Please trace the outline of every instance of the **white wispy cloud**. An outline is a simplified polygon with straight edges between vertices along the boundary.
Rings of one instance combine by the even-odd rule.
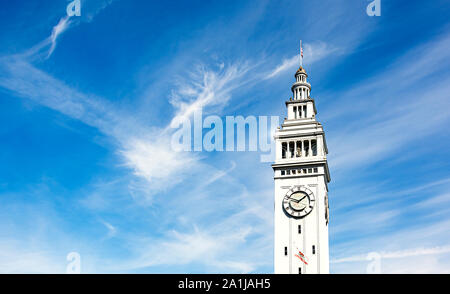
[[[297,66],[299,66],[299,57],[298,55],[294,55],[294,56],[288,59],[284,59],[281,63],[281,64],[277,66],[274,70],[267,75],[266,78],[272,78],[283,72],[287,71],[285,70],[290,70]]]
[[[222,259],[225,252],[229,253],[234,248],[238,247],[244,243],[249,233],[248,229],[239,229],[236,233],[228,235],[218,234],[212,234],[194,227],[193,231],[188,233],[175,231],[169,232],[166,238],[158,240],[154,243],[150,242],[139,243],[140,249],[140,254],[137,260],[131,262],[126,266],[132,269],[150,267],[158,265],[163,265],[167,266],[193,264],[197,263],[212,269],[216,269],[234,272],[249,272],[254,269],[251,265],[236,258],[235,260],[227,258],[224,263]]]
[[[2,239],[0,242],[0,274],[8,274],[31,273],[40,274],[54,272],[63,272],[65,269],[65,264],[64,260],[58,261],[52,253],[53,252],[39,248],[34,248],[38,246],[26,246],[14,239]]]
[[[221,66],[215,70],[204,66],[199,66],[193,71],[187,73],[187,79],[179,79],[177,87],[171,92],[170,101],[175,110],[170,122],[166,127],[155,129],[151,132],[140,133],[138,137],[128,137],[120,152],[125,160],[125,166],[133,170],[134,174],[148,181],[149,195],[162,191],[167,190],[183,181],[187,175],[191,175],[201,167],[199,163],[202,157],[198,154],[193,152],[184,152],[173,150],[171,146],[171,138],[176,129],[172,128],[175,121],[190,121],[195,111],[202,110],[203,112],[212,111],[219,114],[222,108],[226,105],[231,97],[232,91],[244,83],[249,67],[244,64],[233,64],[228,66]]]
[[[380,273],[385,274],[446,274],[450,273],[448,262],[450,250],[449,246],[437,246],[427,248],[425,247],[395,251],[389,251],[375,252],[380,259],[376,261],[368,258],[368,254],[357,255],[340,259],[331,260],[331,266],[336,269],[338,273],[368,273],[371,264],[378,262]]]
[[[396,230],[389,233],[378,235],[377,237],[357,239],[359,240],[349,240],[334,247],[334,254],[339,254],[339,257],[330,258],[331,266],[334,273],[366,273],[366,268],[372,260],[367,259],[369,252],[376,252],[380,257],[381,273],[449,273],[450,251],[448,232],[448,220],[429,224],[417,224],[408,228]],[[352,255],[346,255],[346,253],[353,252],[365,252]],[[411,248],[411,244],[415,244],[417,247]]]
[[[338,48],[332,46],[324,42],[320,42],[316,43],[304,43],[304,58],[305,64],[311,65],[316,62],[325,58],[332,54],[337,52]],[[284,59],[278,66],[267,74],[265,78],[268,79],[272,78],[288,70],[292,70],[300,65],[300,58],[299,54],[297,54],[288,59]]]
[[[206,268],[208,272],[232,272],[247,273],[255,271],[259,266],[270,266],[271,262],[270,258],[272,238],[268,232],[273,229],[272,223],[267,224],[270,214],[264,202],[270,201],[271,192],[267,193],[267,198],[261,200],[261,192],[251,195],[244,190],[238,193],[243,188],[237,183],[229,183],[225,185],[226,179],[222,178],[217,184],[224,190],[221,194],[215,187],[195,189],[191,192],[186,191],[182,196],[167,200],[169,206],[175,213],[183,211],[183,214],[178,221],[182,226],[178,229],[169,231],[161,238],[154,238],[142,236],[129,236],[128,241],[132,247],[135,257],[130,260],[116,264],[116,271],[125,271],[149,268],[161,265],[171,268],[179,268],[186,266]],[[258,200],[262,205],[253,205]],[[229,212],[225,215],[223,211]],[[235,191],[233,195],[230,191]]]
[[[416,206],[419,208],[424,208],[432,206],[441,205],[450,203],[450,193],[443,193],[436,196],[417,203]]]
[[[231,97],[231,93],[234,89],[238,88],[247,82],[245,78],[250,68],[247,64],[232,64],[225,67],[222,63],[217,70],[216,70],[199,65],[195,70],[188,73],[189,78],[180,82],[177,88],[172,93],[170,102],[177,111],[173,119],[171,124],[176,120],[182,121],[188,119],[193,115],[195,111],[202,110],[206,110],[210,107],[214,107],[214,113],[220,112],[222,106],[226,105]]]
[[[53,52],[56,47],[57,38],[65,31],[67,30],[71,23],[69,19],[71,17],[67,16],[64,16],[66,17],[61,18],[57,25],[54,26],[52,30],[51,36],[49,37],[51,42],[51,46],[48,52],[47,58],[49,58]]]
[[[344,273],[364,273],[368,261],[366,259],[368,250],[381,254],[384,273],[444,273],[449,264],[448,254],[449,250],[449,223],[445,216],[448,215],[448,209],[442,205],[430,205],[426,203],[442,202],[442,196],[441,191],[448,191],[448,185],[443,185],[441,180],[402,191],[387,191],[380,187],[378,192],[379,196],[364,204],[356,204],[344,209],[340,208],[337,219],[333,219],[337,224],[330,226],[331,239],[336,239],[332,252],[332,266],[333,272]],[[424,257],[419,260],[428,266],[407,268],[409,261],[414,259],[417,265],[417,259],[411,257],[418,255],[435,255],[435,257]],[[410,224],[403,224],[408,219],[406,215],[414,215],[414,222]],[[339,199],[340,202],[351,202],[351,198],[347,199]],[[435,195],[425,192],[432,187]],[[358,193],[358,197],[366,198],[365,193]],[[363,252],[367,252],[348,256],[348,253]],[[392,213],[392,217],[385,218],[382,216]],[[424,199],[423,201],[411,201],[415,198]],[[416,248],[410,248],[411,244],[416,244]],[[355,264],[341,265],[347,262]],[[358,218],[358,222],[351,221]],[[441,183],[440,187],[435,183]]]
[[[267,219],[260,219],[258,224],[243,227],[240,223],[250,223],[255,216],[261,216],[263,210],[240,206],[237,201],[243,201],[240,193],[233,199],[228,197],[226,208],[234,212],[229,215],[212,220],[205,206],[224,207],[222,199],[218,199],[214,183],[218,181],[232,181],[228,175],[235,167],[234,162],[228,170],[220,170],[200,162],[201,158],[192,152],[175,152],[170,148],[171,128],[150,128],[140,123],[138,118],[117,109],[103,98],[85,94],[76,90],[34,66],[21,56],[5,56],[0,61],[0,86],[17,96],[29,99],[98,129],[104,134],[114,139],[117,145],[117,152],[123,160],[123,165],[132,171],[136,179],[129,182],[129,192],[137,203],[151,204],[154,195],[177,187],[186,176],[194,172],[205,175],[194,181],[204,185],[193,185],[192,194],[188,196],[186,192],[176,194],[168,200],[175,213],[183,211],[183,215],[193,223],[211,223],[204,229],[181,233],[177,230],[143,245],[145,252],[138,248],[132,249],[139,257],[135,263],[131,263],[118,261],[119,268],[141,268],[164,264],[173,265],[198,263],[215,271],[249,272],[268,261],[263,256],[271,242],[262,245],[262,241],[253,241],[244,255],[234,259],[233,254],[239,245],[247,242],[247,233],[259,234],[259,238],[266,238]],[[200,108],[219,112],[231,98],[232,91],[248,81],[245,77],[249,67],[236,65],[219,67],[216,71],[204,68],[192,75],[173,91],[171,102],[175,107],[175,116],[190,119],[194,111]],[[93,192],[90,197],[82,199],[82,203],[97,210],[105,204],[105,198]],[[118,235],[117,227],[105,221],[100,221],[108,230],[108,238]],[[198,189],[209,185],[210,190]],[[255,245],[260,249],[256,252],[252,252]],[[237,192],[235,188],[227,194]]]
[[[117,233],[117,228],[108,222],[104,221],[105,220],[100,220],[101,223],[106,227],[108,231],[107,238],[109,238],[114,237]]]
[[[86,95],[70,87],[35,67],[18,56],[0,58],[0,86],[10,91],[15,95],[29,99],[66,115],[98,129],[104,134],[115,139],[119,146],[118,154],[122,155],[124,165],[132,170],[136,176],[142,177],[149,182],[148,190],[155,193],[169,185],[177,184],[185,172],[194,168],[195,162],[200,158],[194,153],[188,152],[178,153],[172,150],[170,143],[171,133],[162,129],[151,129],[140,123],[132,116],[118,110],[104,99],[90,95]],[[176,173],[177,177],[172,178]]]
[[[331,267],[333,273],[365,273],[368,262],[365,253],[353,255],[348,253],[374,251],[382,253],[382,273],[448,273],[448,222],[444,220],[448,210],[445,205],[438,205],[447,202],[448,178],[436,179],[427,183],[420,179],[417,185],[401,189],[392,187],[391,179],[383,177],[381,172],[390,168],[392,163],[411,153],[411,159],[420,158],[427,149],[422,149],[419,142],[439,141],[440,134],[446,134],[445,126],[450,122],[450,114],[441,110],[449,107],[448,93],[450,89],[448,79],[439,74],[449,59],[448,47],[450,43],[450,35],[444,34],[407,52],[396,60],[386,65],[380,73],[349,86],[347,90],[330,93],[320,98],[325,99],[318,118],[326,125],[327,141],[330,147],[329,162],[335,184],[334,194],[338,197],[332,201],[330,234],[333,245],[331,253],[334,262]],[[367,173],[377,175],[372,179],[361,179],[354,172],[363,168]],[[418,249],[404,250],[415,243]],[[352,185],[348,185],[346,178],[352,178]],[[411,218],[415,220],[410,223],[404,223]],[[435,79],[438,74],[441,78]]]
[[[441,110],[449,107],[448,92],[450,91],[448,78],[437,79],[431,84],[424,82],[425,78],[430,78],[440,70],[440,65],[447,64],[450,56],[447,49],[450,43],[450,35],[444,35],[430,42],[412,50],[390,65],[381,73],[367,80],[360,81],[346,92],[332,94],[332,98],[320,114],[320,118],[328,124],[328,142],[334,146],[330,151],[330,165],[334,171],[379,161],[399,151],[404,150],[405,144],[443,130],[439,127],[446,124],[450,119],[449,113]],[[338,129],[333,128],[333,122],[341,119]],[[416,87],[418,81],[422,81],[421,87]],[[417,50],[426,53],[417,55]],[[426,119],[416,119],[419,117],[426,117]]]
[[[24,59],[19,56],[8,56],[0,58],[0,86],[17,96],[33,100],[37,103],[58,111],[68,116],[81,121],[87,124],[98,128],[105,133],[112,134],[115,130],[114,128],[110,129],[107,127],[118,114],[106,101],[98,97],[89,96],[71,88],[62,82],[43,71],[38,69]]]
[[[155,133],[152,139],[135,138],[131,138],[124,144],[123,148],[119,151],[122,155],[125,161],[124,165],[132,170],[135,175],[144,179],[148,182],[149,195],[156,193],[162,190],[166,190],[173,186],[178,184],[184,179],[186,175],[191,174],[195,168],[200,158],[196,153],[190,152],[176,152],[171,148],[170,135],[161,130],[159,134]]]
[[[103,0],[99,1],[81,1],[81,16],[76,16],[72,17],[67,15],[61,17],[57,24],[53,27],[50,36],[41,42],[37,44],[22,54],[22,55],[26,56],[31,57],[45,48],[50,47],[47,52],[45,58],[50,58],[54,51],[57,45],[58,38],[72,26],[76,26],[78,24],[82,22],[91,22],[98,13],[102,10],[109,6],[114,0]]]
[[[430,248],[417,248],[388,252],[383,251],[377,252],[381,258],[386,259],[396,259],[408,257],[415,257],[425,255],[437,255],[446,253],[450,253],[450,246],[437,246]],[[360,255],[356,255],[337,259],[331,259],[330,262],[333,263],[354,262],[363,261],[367,261],[367,254]]]

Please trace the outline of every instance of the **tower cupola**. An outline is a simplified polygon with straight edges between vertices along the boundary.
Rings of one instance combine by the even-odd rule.
[[[291,89],[293,93],[293,99],[296,100],[305,100],[309,98],[310,97],[311,85],[307,82],[307,78],[308,76],[305,70],[301,65],[297,71],[296,70],[295,77],[295,81],[291,88]]]

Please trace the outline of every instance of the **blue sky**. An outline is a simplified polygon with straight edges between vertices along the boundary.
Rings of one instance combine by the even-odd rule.
[[[450,4],[446,1],[403,1],[381,0],[381,17],[369,17],[366,13],[367,0],[299,1],[122,1],[81,1],[81,16],[66,17],[67,0],[53,1],[9,1],[1,4],[0,25],[0,272],[35,273],[66,271],[68,252],[80,252],[82,273],[271,273],[273,269],[273,174],[269,163],[260,163],[260,152],[173,152],[170,148],[170,122],[193,105],[201,105],[204,113],[224,117],[228,115],[285,116],[284,102],[288,97],[298,63],[299,40],[303,39],[305,56],[304,61],[321,122],[326,132],[332,181],[330,185],[330,255],[332,273],[366,273],[368,252],[375,251],[382,255],[381,266],[383,273],[450,273],[450,135],[448,126],[450,122]]]

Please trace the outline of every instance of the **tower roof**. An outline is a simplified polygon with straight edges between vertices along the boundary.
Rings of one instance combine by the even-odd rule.
[[[305,70],[302,66],[300,66],[295,75],[301,74],[305,74],[307,77],[307,74]]]

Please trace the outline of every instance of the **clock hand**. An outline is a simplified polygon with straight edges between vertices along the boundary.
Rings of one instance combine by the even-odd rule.
[[[307,197],[306,194],[305,196],[298,200],[290,200],[297,203],[298,203],[306,197]]]

